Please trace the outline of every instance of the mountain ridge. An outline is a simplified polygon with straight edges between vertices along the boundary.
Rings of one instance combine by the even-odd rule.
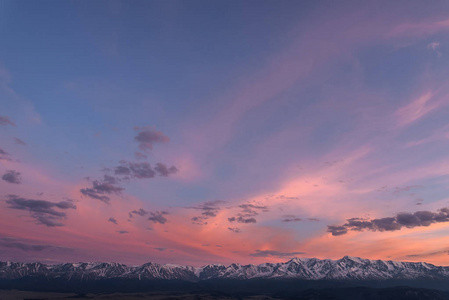
[[[400,279],[449,279],[449,266],[437,266],[423,262],[404,262],[388,260],[372,260],[349,256],[345,256],[339,260],[295,257],[284,263],[264,263],[256,265],[251,264],[245,265],[234,263],[227,266],[219,264],[209,264],[202,267],[196,267],[171,264],[161,264],[150,262],[137,266],[129,266],[120,263],[90,262],[52,264],[45,264],[38,262],[30,263],[10,262],[12,261],[0,262],[0,280],[17,279],[29,276],[43,276],[48,279],[83,280],[96,280],[117,278],[147,280],[178,280],[195,282],[212,279],[290,279],[313,280],[377,280]]]

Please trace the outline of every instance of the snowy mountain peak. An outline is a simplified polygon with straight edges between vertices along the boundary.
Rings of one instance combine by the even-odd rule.
[[[226,266],[219,264],[211,264],[198,268],[173,264],[162,265],[151,262],[138,266],[128,266],[118,263],[103,263],[99,262],[83,263],[69,263],[54,265],[47,265],[39,263],[32,263],[0,262],[0,279],[16,279],[28,276],[43,276],[48,279],[55,278],[64,278],[68,280],[92,280],[116,278],[120,278],[144,280],[152,280],[156,279],[196,281],[211,279],[251,279],[255,278],[274,279],[328,280],[377,280],[400,279],[444,279],[449,280],[449,267],[442,267],[422,262],[417,263],[376,260],[372,260],[349,256],[345,256],[338,260],[307,258],[294,258],[284,263],[265,263],[258,265],[241,265],[236,263]]]

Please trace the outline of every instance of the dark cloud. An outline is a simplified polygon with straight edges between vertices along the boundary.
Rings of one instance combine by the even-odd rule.
[[[114,173],[117,175],[122,175],[128,176],[139,179],[154,178],[156,174],[156,172],[151,166],[148,162],[131,162],[121,161],[122,165],[115,168]]]
[[[117,225],[118,223],[116,219],[112,217],[111,216],[108,220],[108,221],[113,223]]]
[[[164,211],[158,211],[154,212],[150,212],[151,217],[150,217],[147,219],[155,223],[165,224],[167,222],[167,218],[164,217],[164,215],[168,215],[168,212]]]
[[[119,166],[114,167],[114,174],[118,176],[125,176],[125,179],[135,178],[140,179],[144,179],[153,178],[157,175],[167,177],[172,174],[178,173],[178,169],[174,166],[168,167],[165,164],[158,162],[154,168],[147,162],[133,162],[122,160]]]
[[[170,175],[170,174],[174,174],[178,172],[178,170],[175,166],[167,167],[165,164],[161,163],[157,163],[155,168],[154,168],[159,175],[162,176],[166,177]]]
[[[229,222],[248,223],[256,223],[257,221],[254,217],[258,215],[260,210],[264,212],[269,211],[268,207],[266,206],[257,205],[248,203],[245,204],[242,204],[238,206],[241,210],[237,215],[229,218],[228,219]]]
[[[328,225],[328,229],[327,231],[332,233],[333,236],[337,236],[346,234],[348,230],[345,226],[334,226],[330,225],[329,227]]]
[[[394,231],[399,230],[404,227],[409,228],[424,226],[429,226],[434,223],[449,222],[449,208],[442,208],[436,212],[424,211],[418,211],[414,213],[399,213],[394,217],[389,217],[377,219],[369,219],[355,218],[347,219],[347,222],[341,226],[328,226],[328,232],[331,232],[334,236],[346,234],[348,230],[359,231],[369,230],[372,231]]]
[[[306,254],[303,252],[283,252],[271,250],[255,250],[255,253],[249,254],[250,256],[257,257],[292,257],[296,255]]]
[[[58,210],[76,209],[76,207],[72,201],[51,202],[44,200],[36,200],[23,198],[15,195],[8,195],[7,198],[6,203],[9,204],[8,208],[20,210],[25,210],[29,211],[31,217],[37,221],[37,224],[41,224],[45,225],[49,227],[61,226],[65,225],[60,221],[66,217],[66,213]]]
[[[21,177],[21,173],[13,170],[9,170],[5,172],[6,173],[2,176],[2,180],[3,180],[10,183],[16,184],[20,184],[22,179]]]
[[[164,251],[168,248],[160,247],[156,247],[154,248],[153,249],[163,252],[161,251]]]
[[[124,230],[120,230],[116,232],[120,234],[125,234],[130,233],[128,231]]]
[[[80,192],[84,195],[89,197],[95,199],[102,201],[109,204],[110,198],[104,194],[113,194],[120,195],[124,188],[114,185],[117,183],[117,179],[111,176],[105,175],[103,181],[95,180],[92,183],[92,188],[88,188],[80,189]]]
[[[228,231],[229,230],[236,233],[240,233],[241,231],[241,229],[234,227],[228,227]]]
[[[232,223],[232,222],[245,223],[255,223],[258,221],[254,218],[246,218],[242,216],[237,216],[239,217],[232,217],[228,218],[228,221]]]
[[[0,247],[3,248],[11,248],[20,250],[26,252],[39,252],[45,250],[57,250],[58,252],[62,251],[69,252],[73,251],[73,250],[69,248],[50,245],[42,245],[30,243],[26,240],[9,237],[3,237],[1,238],[0,239]]]
[[[27,145],[24,141],[16,137],[14,137],[14,139],[15,143],[23,146]]]
[[[133,215],[136,214],[134,215],[144,216],[148,214],[148,211],[147,211],[142,208],[139,208],[141,209],[131,211],[130,213],[129,211],[129,216],[132,218]]]
[[[217,214],[221,209],[220,205],[226,203],[225,201],[220,200],[217,200],[213,201],[207,201],[202,204],[192,207],[188,207],[189,209],[193,209],[197,210],[202,211],[202,212],[200,216],[196,216],[191,219],[193,224],[201,225],[205,225],[207,224],[207,220],[212,217],[215,217]]]
[[[169,138],[162,133],[151,128],[147,127],[135,127],[134,129],[140,132],[135,136],[134,140],[138,143],[139,143],[139,149],[145,152],[147,152],[153,149],[153,145],[156,143],[164,143],[169,142]]]
[[[129,168],[133,177],[141,179],[144,178],[153,178],[156,174],[156,173],[151,167],[149,163],[145,162],[140,163],[134,162],[130,162],[129,164]]]
[[[297,217],[294,215],[284,215],[283,218],[285,218],[281,221],[284,222],[297,222],[302,221],[302,219]]]
[[[10,117],[4,116],[0,116],[0,125],[6,125],[4,126],[8,125],[15,126],[17,125],[12,121],[8,118]]]

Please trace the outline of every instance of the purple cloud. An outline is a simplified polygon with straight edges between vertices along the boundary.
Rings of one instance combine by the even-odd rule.
[[[371,219],[355,218],[347,219],[346,223],[340,226],[328,226],[328,232],[332,233],[332,235],[337,236],[346,234],[348,230],[357,231],[363,231],[367,230],[372,231],[394,231],[402,229],[403,227],[410,228],[425,226],[429,226],[434,223],[449,222],[449,208],[442,208],[437,211],[439,212],[422,211],[418,211],[414,213],[399,213],[394,217],[389,217],[370,220]]]
[[[66,217],[66,213],[60,210],[72,209],[76,209],[76,205],[71,201],[52,202],[44,200],[36,200],[20,197],[16,195],[8,195],[6,202],[9,205],[8,208],[20,210],[25,210],[29,211],[31,217],[37,221],[37,224],[41,224],[45,225],[49,227],[61,226],[65,225],[60,221]]]
[[[151,128],[147,127],[135,127],[134,129],[140,132],[135,136],[134,140],[138,143],[139,143],[139,149],[145,152],[147,152],[153,149],[153,145],[156,143],[164,143],[169,142],[169,138],[162,133]]]
[[[9,170],[2,176],[2,180],[14,184],[20,184],[22,179],[21,177],[21,173],[13,170]]]

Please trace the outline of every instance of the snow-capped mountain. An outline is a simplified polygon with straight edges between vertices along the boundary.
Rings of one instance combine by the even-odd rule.
[[[49,279],[56,278],[62,278],[68,280],[93,280],[119,278],[146,280],[160,279],[165,280],[176,280],[197,281],[211,279],[291,279],[314,280],[376,280],[399,279],[449,279],[449,267],[436,266],[426,263],[398,262],[394,261],[374,260],[346,256],[339,260],[294,258],[284,263],[266,263],[258,265],[246,265],[232,264],[228,266],[220,265],[209,265],[199,268],[169,264],[162,265],[155,263],[147,263],[140,266],[128,266],[117,263],[69,263],[54,265],[35,263],[0,262],[0,279],[16,279],[28,276],[43,276]]]

